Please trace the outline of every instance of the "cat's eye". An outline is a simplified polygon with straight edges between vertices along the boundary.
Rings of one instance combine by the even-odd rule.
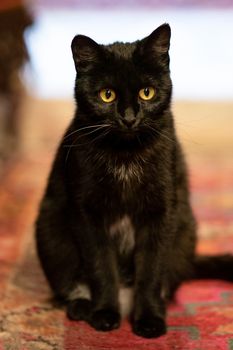
[[[99,94],[99,95],[103,102],[108,103],[110,103],[116,100],[116,94],[114,90],[113,89],[105,88],[107,89],[102,89]]]
[[[155,95],[155,89],[152,87],[146,87],[142,89],[139,92],[139,96],[141,100],[148,101],[152,99]]]

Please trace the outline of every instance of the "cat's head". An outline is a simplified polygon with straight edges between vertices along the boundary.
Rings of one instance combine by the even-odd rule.
[[[78,112],[76,118],[80,121],[81,125],[106,125],[106,134],[110,134],[122,139],[138,137],[143,134],[152,133],[153,128],[160,128],[164,122],[163,117],[164,113],[169,109],[171,97],[171,92],[172,88],[169,71],[169,50],[171,30],[168,24],[163,24],[154,31],[147,37],[133,43],[115,43],[111,45],[100,45],[90,38],[82,35],[77,35],[72,42],[72,50],[77,74],[75,90],[75,95],[78,106]]]

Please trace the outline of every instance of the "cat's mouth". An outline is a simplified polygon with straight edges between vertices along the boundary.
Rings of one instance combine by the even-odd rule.
[[[118,122],[117,133],[118,133],[120,137],[128,139],[134,139],[137,135],[139,132],[139,120],[125,121],[127,120],[121,120]]]
[[[137,129],[139,128],[119,128],[118,133],[119,131],[120,136],[127,139],[134,139],[137,135],[139,130]]]
[[[126,118],[122,118],[118,120],[119,125],[123,130],[127,132],[131,132],[137,130],[139,124],[141,119],[133,117],[130,116]]]

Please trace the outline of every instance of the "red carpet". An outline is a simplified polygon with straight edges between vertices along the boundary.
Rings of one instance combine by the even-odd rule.
[[[1,180],[0,199],[0,350],[93,350],[116,349],[127,350],[164,350],[168,349],[187,350],[202,350],[233,349],[233,284],[219,281],[191,281],[183,285],[177,292],[176,302],[169,306],[168,319],[169,330],[168,334],[156,340],[146,340],[133,335],[128,322],[124,321],[120,329],[109,333],[96,332],[84,323],[69,322],[66,318],[64,310],[54,308],[50,302],[50,292],[36,259],[33,242],[33,222],[35,218],[39,201],[45,181],[45,172],[51,159],[45,159],[43,154],[37,161],[23,160],[10,165]],[[223,160],[217,163],[204,161],[192,162],[191,173],[192,197],[193,205],[199,221],[199,230],[200,242],[198,248],[200,252],[212,253],[219,252],[233,252],[233,164]]]

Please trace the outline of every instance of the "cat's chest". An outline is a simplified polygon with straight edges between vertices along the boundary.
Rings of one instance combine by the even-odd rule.
[[[127,189],[129,190],[130,188],[139,186],[143,181],[144,175],[144,170],[142,165],[138,162],[130,161],[132,162],[122,163],[112,163],[108,165],[107,170],[108,173],[115,184],[120,190],[120,188]]]

